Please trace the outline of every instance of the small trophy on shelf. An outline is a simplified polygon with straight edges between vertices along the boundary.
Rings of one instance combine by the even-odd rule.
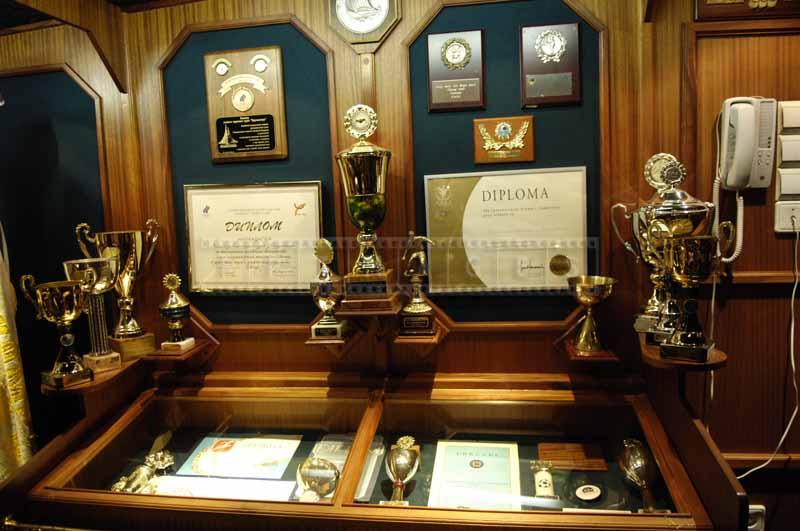
[[[309,457],[297,468],[296,478],[298,485],[302,488],[302,492],[299,496],[299,501],[315,503],[334,492],[338,483],[340,472],[334,463],[326,459],[314,457]]]
[[[572,360],[577,359],[595,361],[615,361],[619,359],[604,348],[598,336],[598,328],[593,311],[593,306],[609,297],[612,293],[616,280],[610,277],[585,275],[568,278],[569,289],[576,301],[585,307],[585,314],[582,325],[576,337],[567,341],[566,346]]]
[[[179,291],[181,284],[181,279],[177,274],[171,273],[163,276],[163,284],[169,291],[167,298],[159,307],[159,311],[162,317],[168,321],[168,325],[170,336],[170,340],[161,344],[161,349],[164,351],[183,352],[191,348],[195,345],[195,339],[191,337],[186,338],[183,333],[183,320],[189,317],[190,311],[190,303],[186,297]]]
[[[415,475],[421,463],[421,453],[420,446],[415,443],[415,439],[410,436],[403,436],[398,439],[396,444],[392,446],[386,457],[385,465],[386,471],[393,484],[393,489],[390,501],[380,501],[380,505],[389,505],[408,506],[409,502],[404,500],[404,494],[405,486]]]
[[[409,279],[411,286],[411,298],[401,311],[401,326],[399,334],[405,336],[429,336],[435,334],[435,321],[432,308],[422,293],[422,284],[427,275],[427,258],[424,244],[434,245],[431,240],[423,236],[417,236],[410,230],[403,258],[405,266],[404,276]]]
[[[341,277],[330,269],[334,256],[334,250],[332,244],[327,239],[321,239],[316,242],[314,249],[314,255],[320,263],[320,268],[318,276],[310,285],[311,291],[315,305],[323,312],[323,318],[311,326],[312,339],[342,339],[348,330],[347,321],[338,321],[333,312],[341,295]]]
[[[29,300],[36,310],[36,319],[45,319],[58,327],[60,349],[52,370],[41,374],[43,383],[57,389],[62,389],[70,385],[88,382],[93,379],[93,371],[83,365],[82,359],[75,351],[72,324],[88,307],[88,295],[95,283],[94,271],[88,269],[84,274],[83,280],[70,280],[37,284],[33,275],[23,275],[20,280],[20,287],[23,295]]]

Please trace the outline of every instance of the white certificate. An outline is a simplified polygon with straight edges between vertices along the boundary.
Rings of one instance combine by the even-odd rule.
[[[295,481],[277,481],[242,479],[232,479],[174,476],[156,476],[150,480],[143,493],[174,496],[212,498],[263,501],[288,501],[295,486]]]
[[[587,269],[586,208],[586,167],[581,167],[435,175],[425,175],[427,235],[434,243],[429,249],[429,280],[431,293],[463,292],[514,291],[537,289],[567,289],[567,277],[585,274]]]
[[[438,441],[428,506],[433,507],[508,510],[521,510],[518,448],[516,443],[487,443],[464,441]]]
[[[321,182],[296,182],[253,185],[188,185],[184,187],[189,259],[189,283],[191,292],[270,291],[307,291],[310,282],[316,277],[318,264],[313,254],[313,245],[321,237]]]

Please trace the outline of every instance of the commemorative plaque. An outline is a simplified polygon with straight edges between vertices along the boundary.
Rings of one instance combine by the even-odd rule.
[[[513,162],[526,162],[534,160],[534,128],[533,117],[528,115],[523,116],[473,119],[474,158],[475,164]]]
[[[211,154],[213,162],[226,162],[242,160],[262,160],[287,158],[288,152],[283,87],[281,52],[279,45],[262,48],[208,53],[204,57]]]
[[[551,103],[564,103],[580,101],[579,32],[577,23],[570,24],[523,27],[521,31],[521,90],[523,107],[535,106]]]
[[[455,109],[484,109],[483,62],[482,50],[483,36],[482,30],[435,34],[428,35],[429,111]]]

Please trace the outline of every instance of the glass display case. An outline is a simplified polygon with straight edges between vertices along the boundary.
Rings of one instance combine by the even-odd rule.
[[[523,528],[557,523],[561,528],[658,529],[698,529],[707,527],[708,516],[646,398],[593,392],[460,390],[386,393],[379,389],[331,388],[220,388],[148,390],[100,436],[68,457],[28,494],[37,521],[65,522],[91,528],[106,528],[123,518],[133,529],[178,513],[195,528],[216,529],[235,521],[239,529],[263,525],[263,516],[277,517],[281,528],[306,525],[310,517],[348,523],[348,528],[373,528],[379,523],[519,526]]]

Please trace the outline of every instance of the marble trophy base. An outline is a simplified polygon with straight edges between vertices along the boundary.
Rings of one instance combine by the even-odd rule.
[[[137,359],[156,350],[155,341],[155,337],[153,333],[146,333],[141,336],[132,338],[109,338],[110,345],[113,350],[120,353],[123,362],[125,362]]]
[[[92,381],[93,379],[93,374],[92,370],[88,368],[85,368],[76,372],[64,374],[55,374],[51,372],[45,372],[41,373],[42,382],[43,384],[59,390],[75,385]]]
[[[312,339],[342,339],[347,335],[350,328],[348,321],[344,320],[343,321],[339,321],[335,324],[326,324],[321,322],[321,321],[311,327],[311,335]]]
[[[83,365],[87,368],[91,369],[94,373],[97,373],[121,368],[122,362],[122,358],[120,354],[112,351],[112,352],[105,354],[86,354],[82,357]]]
[[[161,350],[167,352],[173,352],[177,353],[184,352],[190,349],[195,346],[195,340],[193,337],[189,337],[179,342],[169,342],[169,341],[161,343]]]
[[[391,506],[409,506],[409,501],[403,500],[405,501],[397,501],[381,500],[378,505]]]
[[[708,361],[708,356],[714,347],[714,343],[708,342],[699,345],[679,344],[672,344],[667,341],[660,345],[660,351],[663,358],[669,359],[684,360],[705,363]]]
[[[647,333],[653,331],[658,323],[659,315],[638,314],[634,322],[634,330],[639,333]]]

